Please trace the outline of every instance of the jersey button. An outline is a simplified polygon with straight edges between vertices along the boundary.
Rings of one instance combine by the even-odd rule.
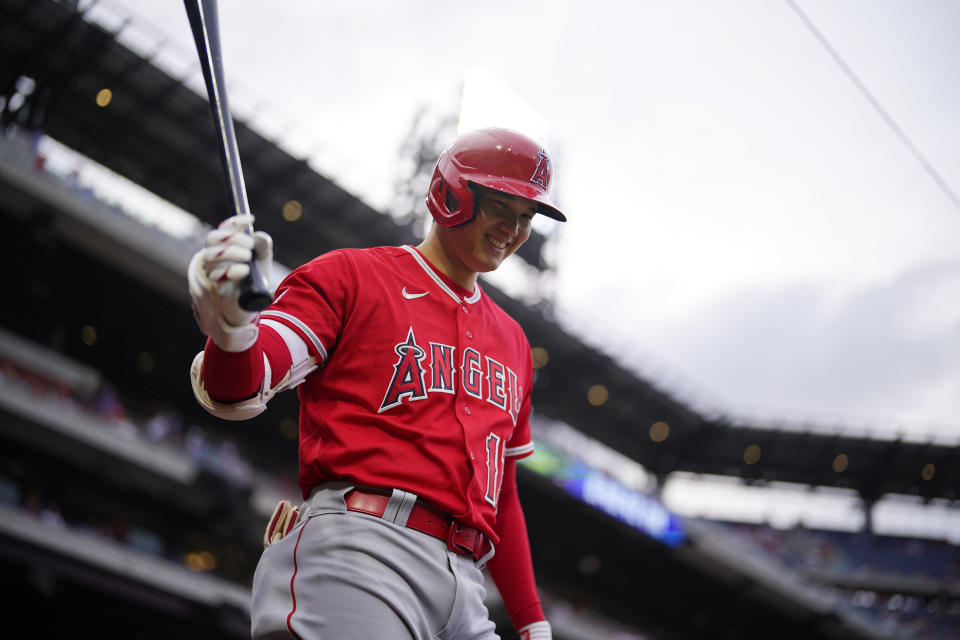
[[[465,406],[464,409],[464,413],[467,415],[471,415],[471,410],[469,406]]]
[[[466,337],[470,339],[474,338],[473,337],[473,335],[471,331],[469,330],[467,331],[466,332]]]
[[[461,306],[462,309],[465,314],[468,314],[469,312],[468,308],[465,306]]]

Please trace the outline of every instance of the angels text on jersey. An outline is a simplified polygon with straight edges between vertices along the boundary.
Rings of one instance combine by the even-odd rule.
[[[458,374],[462,390],[470,396],[483,400],[501,409],[510,416],[512,423],[516,425],[523,398],[523,388],[519,385],[516,373],[507,365],[470,347],[464,349],[461,355],[457,356],[455,346],[430,341],[426,348],[417,343],[412,326],[404,339],[394,347],[397,358],[378,413],[382,413],[400,405],[405,399],[409,402],[427,399],[431,393],[455,394]]]

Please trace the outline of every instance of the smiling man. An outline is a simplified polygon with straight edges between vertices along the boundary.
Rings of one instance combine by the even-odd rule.
[[[498,637],[484,602],[483,569],[488,570],[522,639],[548,640],[552,637],[536,589],[525,522],[516,487],[516,460],[533,452],[529,421],[533,373],[529,343],[519,325],[485,295],[477,282],[479,274],[495,270],[527,240],[536,214],[566,220],[548,196],[552,170],[546,150],[522,134],[503,129],[485,129],[462,134],[439,158],[426,199],[435,223],[421,245],[338,250],[322,255],[292,272],[278,287],[273,304],[260,314],[244,312],[237,304],[238,287],[254,254],[265,269],[271,261],[272,240],[260,231],[252,238],[244,232],[250,216],[231,218],[207,236],[207,245],[191,261],[189,279],[195,313],[208,341],[190,371],[195,394],[202,407],[222,418],[239,421],[260,414],[275,393],[297,386],[300,401],[299,482],[304,502],[298,507],[282,502],[268,524],[253,586],[252,621],[254,638],[351,639],[490,639]]]

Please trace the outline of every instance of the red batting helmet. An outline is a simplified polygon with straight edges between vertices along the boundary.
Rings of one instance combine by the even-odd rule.
[[[432,178],[427,197],[427,206],[437,223],[447,228],[467,223],[475,216],[475,201],[471,185],[479,185],[538,202],[538,212],[560,221],[566,221],[566,217],[551,201],[548,196],[552,170],[550,160],[544,148],[520,133],[502,128],[487,128],[461,134],[440,157]]]

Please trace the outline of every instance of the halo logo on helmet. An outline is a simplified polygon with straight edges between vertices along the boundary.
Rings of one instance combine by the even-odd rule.
[[[533,176],[532,176],[529,181],[541,184],[544,189],[547,189],[549,184],[549,159],[544,150],[542,150],[538,153],[539,161]]]
[[[489,128],[463,133],[441,155],[434,170],[427,196],[427,208],[440,226],[451,227],[469,223],[476,215],[476,201],[472,187],[478,185],[537,202],[539,213],[560,221],[566,221],[564,214],[557,208],[548,195],[551,173],[549,157],[543,147],[524,135],[508,129]]]

